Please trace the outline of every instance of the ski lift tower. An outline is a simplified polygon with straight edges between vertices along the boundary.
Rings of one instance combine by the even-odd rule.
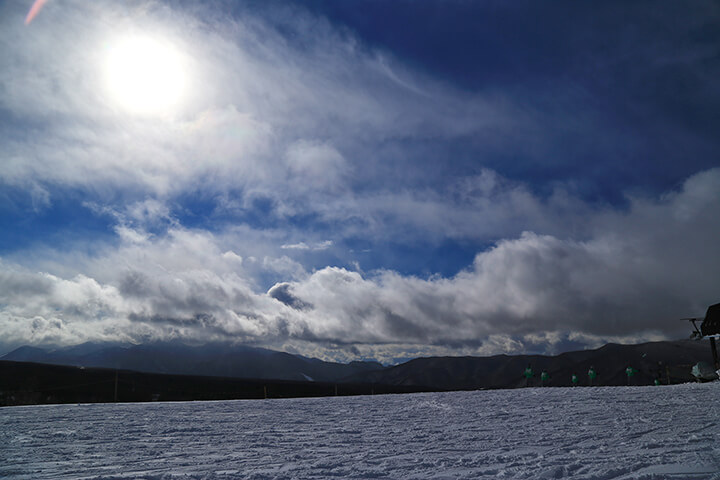
[[[720,303],[708,307],[705,318],[688,318],[687,320],[691,321],[694,327],[693,338],[700,339],[709,338],[710,342],[714,365],[715,370],[720,370],[720,363],[717,350],[716,339],[720,338]],[[703,320],[699,328],[696,322]]]

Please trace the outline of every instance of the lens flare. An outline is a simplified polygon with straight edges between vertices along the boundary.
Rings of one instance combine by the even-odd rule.
[[[37,15],[43,7],[48,0],[36,0],[31,7],[25,19],[25,25],[29,25]]]

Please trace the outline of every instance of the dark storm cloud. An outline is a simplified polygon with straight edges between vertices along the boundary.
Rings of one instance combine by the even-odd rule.
[[[298,310],[305,310],[313,307],[311,305],[305,302],[304,302],[292,294],[292,286],[286,282],[275,284],[267,293],[271,297],[279,301],[288,306]]]
[[[120,281],[118,287],[120,292],[127,297],[142,297],[148,294],[148,289],[150,286],[150,279],[141,272],[136,271],[132,271],[125,274]]]

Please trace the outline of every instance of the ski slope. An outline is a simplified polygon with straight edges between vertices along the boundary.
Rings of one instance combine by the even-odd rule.
[[[305,399],[135,404],[102,404],[0,408],[0,479],[208,479],[377,478],[407,479],[548,478],[601,479],[720,478],[720,382],[657,387],[557,388]]]

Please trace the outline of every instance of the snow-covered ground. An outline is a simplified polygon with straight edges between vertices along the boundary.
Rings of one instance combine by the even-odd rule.
[[[386,478],[403,479],[449,478],[562,478],[595,479],[720,478],[720,382],[662,387],[559,388],[307,399],[136,404],[106,404],[0,408],[0,479],[197,479]]]

